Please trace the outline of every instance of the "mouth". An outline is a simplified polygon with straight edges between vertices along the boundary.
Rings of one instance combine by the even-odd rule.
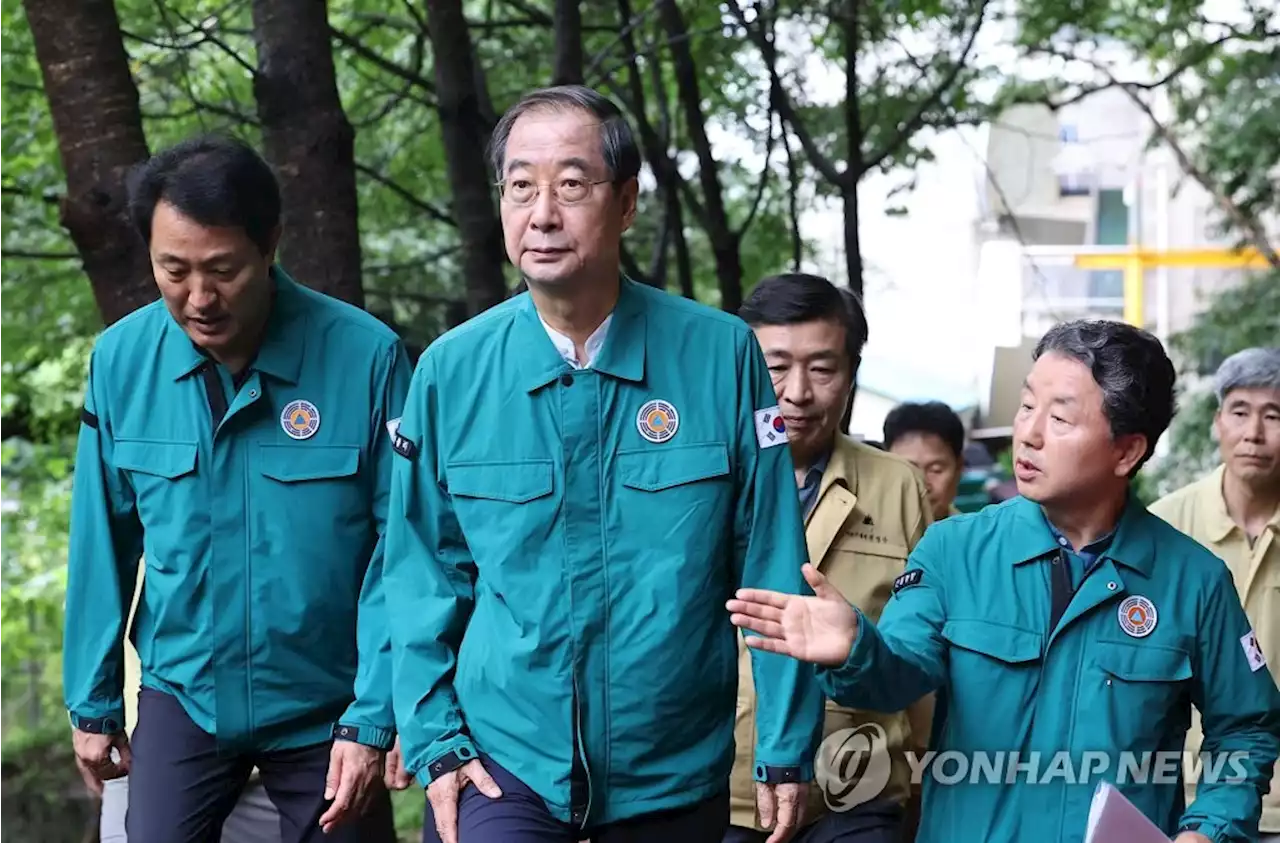
[[[228,321],[228,317],[224,315],[216,317],[188,317],[188,323],[194,326],[199,330],[203,332],[214,332],[226,325]]]
[[[1040,469],[1033,463],[1023,458],[1018,458],[1014,464],[1014,472],[1018,479],[1023,480],[1028,480],[1033,478],[1041,473]]]
[[[785,424],[788,429],[804,429],[814,424],[816,420],[812,417],[800,416],[791,416],[784,414],[782,415]]]

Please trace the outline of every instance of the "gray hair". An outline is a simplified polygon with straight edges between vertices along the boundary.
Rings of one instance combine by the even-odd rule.
[[[1219,367],[1214,377],[1214,390],[1219,403],[1223,403],[1228,393],[1237,388],[1260,388],[1280,390],[1280,347],[1255,347],[1242,350],[1228,357]]]
[[[600,120],[601,151],[611,181],[617,185],[637,176],[641,165],[641,156],[632,130],[618,106],[606,97],[594,90],[581,85],[566,85],[536,90],[526,95],[505,112],[494,129],[487,153],[496,178],[500,181],[504,176],[506,146],[512,129],[519,117],[532,111],[548,111],[573,109],[587,112]]]
[[[1133,434],[1144,434],[1147,444],[1146,453],[1133,469],[1133,474],[1150,458],[1160,437],[1168,427],[1176,411],[1175,390],[1176,373],[1172,362],[1158,339],[1148,332],[1121,322],[1078,320],[1055,325],[1039,341],[1032,358],[1051,352],[1074,358],[1089,368],[1103,395],[1103,407],[1113,438]]]

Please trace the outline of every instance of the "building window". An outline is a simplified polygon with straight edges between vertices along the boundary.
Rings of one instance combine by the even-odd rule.
[[[1053,162],[1053,168],[1058,178],[1059,193],[1061,197],[1090,195],[1092,190],[1092,163],[1090,154],[1086,146],[1079,142],[1077,128],[1074,124],[1062,124],[1059,129],[1060,148]]]
[[[1096,212],[1095,244],[1109,246],[1125,246],[1129,241],[1129,212],[1122,189],[1103,189],[1098,192]],[[1090,297],[1102,299],[1124,299],[1123,272],[1116,270],[1095,271],[1090,272]]]

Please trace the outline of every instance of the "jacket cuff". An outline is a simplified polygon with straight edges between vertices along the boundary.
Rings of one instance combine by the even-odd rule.
[[[396,734],[394,729],[385,729],[366,724],[364,725],[338,722],[333,729],[332,737],[336,740],[343,740],[357,743],[384,751],[389,751],[394,745]]]
[[[478,757],[476,748],[465,738],[449,745],[445,752],[430,760],[417,774],[418,779],[424,788],[442,776],[454,771]]]
[[[85,717],[69,711],[70,724],[76,729],[83,732],[98,734],[113,734],[125,731],[123,710],[109,712],[105,717]]]
[[[810,782],[813,778],[813,763],[805,763],[793,766],[786,766],[768,765],[757,762],[754,768],[754,781],[770,784]]]
[[[1221,823],[1209,820],[1188,819],[1183,821],[1178,824],[1174,837],[1184,832],[1193,832],[1203,835],[1215,843],[1226,843],[1234,838],[1229,834],[1224,834],[1226,830]]]

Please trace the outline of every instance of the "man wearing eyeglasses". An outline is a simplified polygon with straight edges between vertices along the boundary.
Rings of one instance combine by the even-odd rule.
[[[421,357],[395,438],[396,460],[386,552],[396,714],[406,768],[428,789],[427,838],[448,842],[722,840],[727,828],[737,678],[736,637],[722,604],[740,582],[807,594],[800,570],[807,554],[787,437],[764,359],[749,327],[736,317],[625,279],[619,272],[621,237],[635,219],[640,156],[630,130],[614,103],[583,87],[535,91],[515,105],[496,126],[492,147],[506,248],[529,289],[441,337]],[[822,701],[811,669],[759,652],[753,670],[760,700],[754,727],[754,769],[761,814],[776,843],[789,837],[798,824],[821,728]]]

